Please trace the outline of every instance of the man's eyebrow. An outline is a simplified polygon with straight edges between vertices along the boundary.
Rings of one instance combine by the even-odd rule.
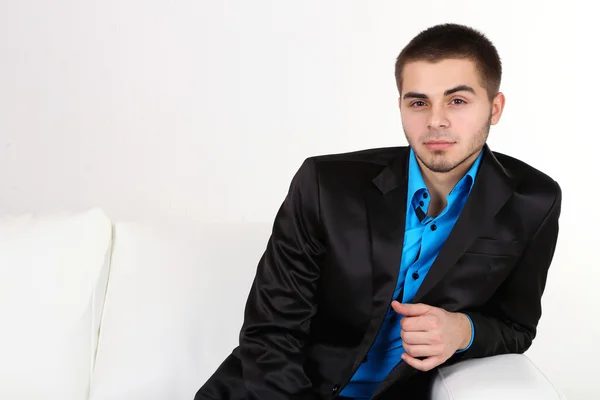
[[[457,92],[464,91],[470,92],[471,93],[476,94],[474,89],[472,87],[462,84],[464,85],[459,85],[451,89],[449,89],[444,92],[444,96],[447,96]],[[413,98],[414,99],[428,99],[428,96],[426,94],[415,92],[408,92],[404,94],[403,99]]]
[[[411,98],[424,99],[428,99],[427,95],[421,93],[413,92],[408,92],[404,94],[403,99]]]
[[[462,84],[464,85],[459,85],[451,89],[447,90],[444,92],[444,96],[447,96],[454,93],[461,91],[465,91],[469,92],[473,94],[476,94],[474,89],[472,87]]]

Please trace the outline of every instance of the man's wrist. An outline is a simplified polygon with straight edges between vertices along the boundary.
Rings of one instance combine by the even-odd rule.
[[[461,330],[460,328],[462,340],[460,344],[459,351],[467,349],[471,343],[473,337],[472,324],[471,320],[466,314],[462,313],[458,313],[461,323]]]

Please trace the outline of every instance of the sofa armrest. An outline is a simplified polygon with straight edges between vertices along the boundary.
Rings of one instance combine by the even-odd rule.
[[[464,361],[450,366],[439,368],[433,383],[431,400],[503,400],[508,399],[517,400],[521,399],[534,400],[565,400],[565,398],[533,363],[527,356],[519,354],[509,354]]]

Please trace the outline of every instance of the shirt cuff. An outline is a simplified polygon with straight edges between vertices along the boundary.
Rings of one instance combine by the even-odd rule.
[[[467,347],[461,350],[456,351],[456,353],[460,353],[465,351],[469,349],[473,343],[475,331],[474,325],[472,320],[467,314],[463,314],[466,315],[470,322],[471,326],[471,338],[469,343]]]

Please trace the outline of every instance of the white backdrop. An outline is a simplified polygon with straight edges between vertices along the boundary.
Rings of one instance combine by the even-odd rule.
[[[114,219],[201,222],[271,221],[285,194],[289,181],[303,159],[311,155],[404,144],[392,67],[399,50],[419,31],[438,22],[462,22],[485,32],[496,45],[504,62],[503,90],[508,100],[501,123],[491,129],[491,149],[511,154],[550,174],[561,184],[564,198],[560,240],[544,299],[544,313],[534,345],[528,354],[570,399],[588,399],[597,392],[600,326],[598,309],[600,276],[595,250],[600,213],[593,203],[597,198],[598,92],[596,42],[600,29],[586,1],[553,2],[509,1],[493,3],[477,1],[285,1],[109,0],[86,2],[71,0],[0,1],[0,213],[39,212],[100,206]]]

